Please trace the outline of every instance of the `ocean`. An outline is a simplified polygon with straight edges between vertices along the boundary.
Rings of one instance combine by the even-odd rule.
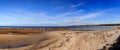
[[[0,26],[0,28],[68,28],[68,30],[111,30],[116,28],[113,26]]]
[[[114,26],[76,26],[74,27],[70,27],[69,30],[112,30],[117,28]]]

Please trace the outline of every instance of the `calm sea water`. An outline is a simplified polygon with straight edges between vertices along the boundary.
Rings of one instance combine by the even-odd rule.
[[[73,26],[75,27],[71,26],[0,26],[0,28],[68,28],[70,30],[111,30],[116,28],[113,26]]]
[[[117,28],[113,26],[78,26],[76,27],[70,27],[69,30],[112,30]]]

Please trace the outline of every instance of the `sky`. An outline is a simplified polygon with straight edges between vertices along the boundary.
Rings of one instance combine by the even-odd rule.
[[[42,26],[49,25],[47,26],[53,25],[51,26],[56,25],[73,25],[90,24],[105,24],[116,23],[120,23],[120,0],[0,0],[0,25],[38,25]]]

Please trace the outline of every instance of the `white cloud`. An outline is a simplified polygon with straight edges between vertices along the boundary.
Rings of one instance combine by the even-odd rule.
[[[64,7],[56,7],[48,11],[53,11],[60,10],[64,10],[66,8]]]
[[[61,23],[65,23],[70,21],[65,19],[71,18],[67,15],[75,15],[79,13],[82,13],[83,10],[74,11],[72,12],[68,12],[60,14],[54,16],[46,14],[48,13],[46,12],[35,13],[26,11],[15,9],[12,11],[10,11],[12,12],[6,15],[2,15],[5,17],[3,18],[6,22],[11,23],[24,24],[24,25],[27,24],[43,24],[41,25],[45,24],[49,23],[47,24],[54,25],[61,25]],[[10,20],[10,21],[9,22],[9,20]],[[52,24],[50,24],[50,23],[51,23]]]
[[[78,16],[77,18],[81,19],[85,19],[94,18],[99,16],[103,14],[103,12],[99,11],[101,12],[96,12],[92,13],[82,16]]]
[[[85,11],[83,10],[79,10],[75,11],[72,11],[59,14],[55,16],[57,18],[68,17],[72,16],[83,13]]]
[[[83,6],[86,2],[82,2],[71,6],[71,8],[75,8],[79,6]]]
[[[74,25],[75,23],[75,25],[79,24],[77,25],[81,24],[81,20],[84,20],[92,18],[100,17],[106,12],[104,11],[100,11],[98,12],[94,12],[87,14],[83,15],[79,16],[81,15],[71,17],[65,18],[65,23],[69,23],[69,25]],[[83,23],[83,22],[82,21],[82,23]]]
[[[96,12],[88,14],[86,14],[82,16],[79,15],[84,12],[84,10],[80,10],[69,12],[62,13],[57,15],[51,16],[53,15],[48,15],[47,12],[43,12],[37,13],[30,12],[21,10],[12,10],[14,11],[10,11],[12,12],[6,15],[2,15],[2,17],[0,17],[2,19],[4,19],[2,20],[7,22],[5,23],[11,24],[9,23],[15,24],[13,23],[28,25],[26,24],[30,24],[45,25],[62,25],[60,24],[66,25],[73,24],[80,20],[89,19],[90,18],[94,18],[99,16],[103,14],[104,11]]]

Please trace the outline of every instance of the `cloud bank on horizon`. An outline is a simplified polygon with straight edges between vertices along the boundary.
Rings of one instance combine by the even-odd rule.
[[[37,25],[67,25],[84,24],[94,24],[111,23],[120,23],[120,0],[0,0],[0,25],[34,25],[32,24]]]

